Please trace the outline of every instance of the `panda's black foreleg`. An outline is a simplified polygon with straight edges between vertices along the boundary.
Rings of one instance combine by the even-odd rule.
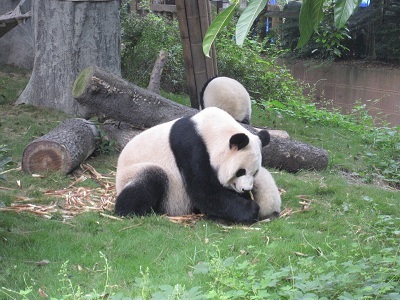
[[[209,218],[229,221],[234,223],[249,224],[255,223],[257,221],[260,207],[256,202],[246,198],[234,192],[224,188],[215,194],[206,196],[198,203],[197,207]]]
[[[154,212],[156,213],[160,213],[163,200],[168,191],[168,178],[166,173],[160,168],[148,168],[140,176],[125,187],[117,197],[115,205],[115,213],[121,216],[135,215],[140,216],[146,215]]]

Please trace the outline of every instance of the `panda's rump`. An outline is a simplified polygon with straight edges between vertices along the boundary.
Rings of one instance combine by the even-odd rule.
[[[227,112],[239,122],[247,121],[244,123],[249,123],[251,116],[251,103],[249,94],[242,84],[232,78],[226,77],[216,77],[208,82],[207,85],[203,88],[201,100],[201,105],[202,109],[209,107],[217,107]]]
[[[117,197],[115,205],[115,212],[120,215],[124,216],[133,214],[136,215],[145,215],[152,212],[163,213],[163,204],[168,193],[169,183],[168,176],[162,168],[156,165],[144,163],[131,166],[130,171],[126,176],[127,180]]]
[[[116,186],[117,194],[120,194],[125,187],[141,177],[146,171],[155,167],[162,169],[168,179],[168,190],[161,203],[160,212],[170,215],[178,215],[190,213],[190,201],[185,190],[180,173],[176,165],[174,156],[169,145],[169,134],[171,126],[175,121],[163,124],[148,129],[130,141],[125,147],[121,153],[118,162],[116,178]]]

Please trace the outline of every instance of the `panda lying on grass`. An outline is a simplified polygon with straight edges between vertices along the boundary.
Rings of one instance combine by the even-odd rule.
[[[132,139],[121,152],[118,162],[116,179],[117,198],[114,211],[121,216],[135,215],[142,216],[153,212],[173,216],[195,213],[205,214],[208,218],[238,223],[250,224],[262,219],[278,216],[280,209],[281,201],[278,189],[270,173],[261,166],[261,147],[269,143],[270,136],[266,130],[260,131],[256,136],[245,129],[223,110],[213,107],[205,109],[193,116],[179,119],[150,128]],[[253,193],[254,201],[244,195],[250,191]]]

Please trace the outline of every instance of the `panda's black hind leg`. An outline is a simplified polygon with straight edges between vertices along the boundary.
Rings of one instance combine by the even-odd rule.
[[[157,213],[161,213],[163,199],[166,195],[168,191],[168,178],[166,173],[160,168],[152,167],[146,169],[135,177],[136,178],[122,190],[116,199],[115,208],[115,213],[121,216],[126,216],[133,215],[142,216],[153,212]]]

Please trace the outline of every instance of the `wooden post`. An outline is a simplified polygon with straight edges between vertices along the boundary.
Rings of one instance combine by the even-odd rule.
[[[177,17],[178,19],[185,63],[185,69],[191,105],[194,108],[199,108],[199,98],[201,90],[207,80],[217,75],[218,71],[217,70],[216,55],[214,45],[211,49],[210,58],[208,58],[203,54],[202,47],[202,42],[205,34],[211,22],[211,9],[209,1],[176,0]]]

